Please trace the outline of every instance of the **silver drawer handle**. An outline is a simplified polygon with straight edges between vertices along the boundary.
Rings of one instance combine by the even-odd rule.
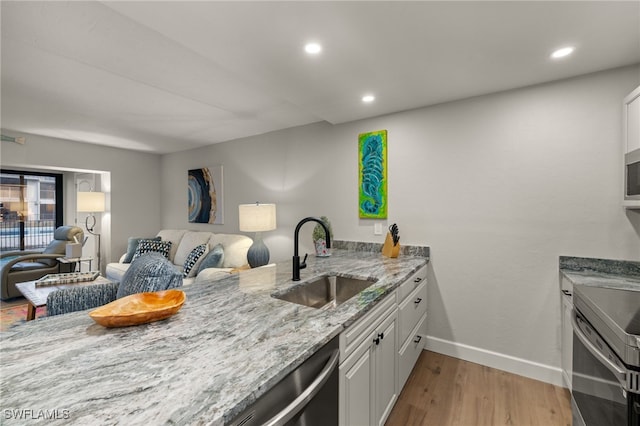
[[[339,349],[335,349],[323,369],[310,385],[295,399],[286,407],[263,425],[269,426],[279,426],[285,424],[306,406],[321,389],[330,377],[331,374],[338,364],[339,353]]]

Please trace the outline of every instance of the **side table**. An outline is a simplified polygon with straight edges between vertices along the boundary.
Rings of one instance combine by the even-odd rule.
[[[51,293],[58,290],[73,287],[84,286],[88,286],[100,284],[105,284],[112,281],[100,276],[92,281],[87,281],[75,283],[52,285],[37,287],[35,285],[36,281],[31,281],[16,283],[16,287],[28,301],[27,321],[35,319],[36,308],[46,306],[47,300],[47,296]]]
[[[91,271],[91,268],[93,257],[85,257],[71,258],[61,257],[56,260],[61,264],[67,264],[76,263],[78,267],[78,271],[76,272],[81,272],[82,264],[82,262],[88,262],[89,266],[89,271]]]

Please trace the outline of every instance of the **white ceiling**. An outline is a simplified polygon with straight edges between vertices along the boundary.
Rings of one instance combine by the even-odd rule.
[[[3,129],[157,153],[169,153],[319,121],[340,123],[559,79],[640,62],[640,1],[573,2],[398,2],[212,2],[147,1],[139,2],[24,2],[2,1],[1,124]],[[557,61],[548,58],[553,49],[569,44],[577,47],[573,56]],[[314,58],[304,53],[303,44],[312,40],[323,44],[323,52]],[[376,102],[364,105],[360,99],[366,92],[375,94]]]

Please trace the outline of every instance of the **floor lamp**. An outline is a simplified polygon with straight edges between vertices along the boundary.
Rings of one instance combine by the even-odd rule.
[[[85,220],[85,227],[89,233],[96,236],[97,246],[97,255],[98,271],[101,271],[101,256],[100,247],[101,245],[100,234],[94,231],[96,223],[95,213],[100,213],[105,212],[105,193],[101,192],[77,192],[77,212],[89,212]]]

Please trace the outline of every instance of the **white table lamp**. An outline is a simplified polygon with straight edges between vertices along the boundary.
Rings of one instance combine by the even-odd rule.
[[[269,251],[262,239],[261,232],[268,231],[276,229],[276,208],[275,204],[264,204],[257,203],[253,204],[243,204],[239,205],[239,230],[245,232],[256,232],[254,241],[247,254],[247,260],[252,268],[268,264],[269,260]]]

